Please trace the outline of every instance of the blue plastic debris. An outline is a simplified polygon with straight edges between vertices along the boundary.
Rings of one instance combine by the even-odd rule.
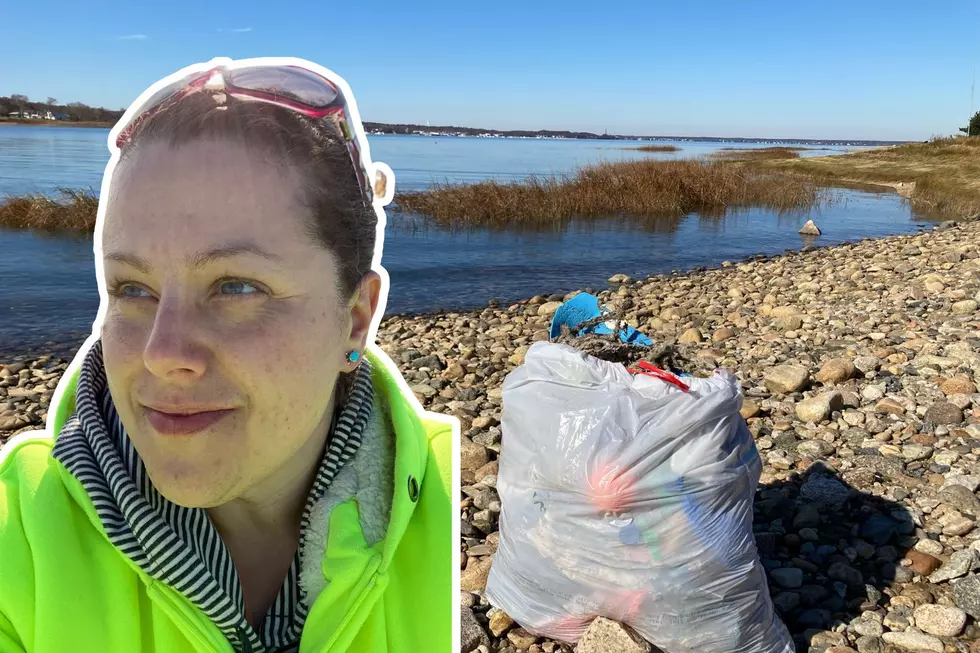
[[[614,322],[599,323],[593,326],[579,329],[579,325],[594,319],[611,313],[605,306],[600,306],[597,296],[586,293],[580,293],[560,306],[553,317],[550,330],[550,339],[554,340],[561,335],[561,326],[567,326],[577,337],[588,334],[603,335],[608,335],[613,333],[612,327],[608,325]],[[618,331],[618,338],[625,343],[651,347],[654,341],[629,325],[626,325]]]

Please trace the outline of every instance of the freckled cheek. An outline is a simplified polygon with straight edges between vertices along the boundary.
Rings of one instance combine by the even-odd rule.
[[[294,401],[296,396],[308,393],[310,387],[321,387],[336,373],[337,353],[340,347],[337,327],[327,320],[319,318],[310,319],[306,316],[291,315],[286,311],[273,319],[259,320],[232,330],[222,342],[223,358],[238,369],[248,369],[254,377],[254,382],[269,389],[276,388],[275,393]]]
[[[101,334],[101,338],[107,366],[111,364],[118,368],[141,364],[143,354],[149,334],[149,327],[138,321],[117,316],[109,315],[104,322]]]

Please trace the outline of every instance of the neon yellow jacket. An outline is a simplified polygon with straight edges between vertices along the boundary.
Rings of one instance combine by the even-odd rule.
[[[65,389],[49,421],[49,430],[16,435],[0,452],[0,653],[117,653],[233,652],[232,646],[221,632],[195,605],[172,588],[149,577],[109,542],[92,503],[80,484],[51,454],[55,437],[73,410],[77,371],[66,373]],[[453,426],[420,411],[388,358],[370,351],[376,400],[386,402],[395,439],[394,484],[390,521],[384,539],[369,547],[362,531],[357,498],[336,503],[325,516],[321,582],[305,623],[300,646],[300,653],[385,652],[448,652],[452,649],[453,565],[452,456]]]

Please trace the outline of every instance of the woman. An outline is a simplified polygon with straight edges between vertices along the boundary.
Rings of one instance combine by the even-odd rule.
[[[94,248],[102,303],[92,336],[72,363],[53,399],[47,431],[14,437],[0,456],[0,653],[87,651],[448,651],[451,647],[452,527],[451,474],[454,421],[424,413],[389,359],[372,344],[387,292],[386,272],[379,266],[384,204],[391,198],[390,169],[372,164],[353,100],[343,80],[316,65],[296,59],[217,60],[182,70],[146,91],[109,135],[112,157],[104,177]]]

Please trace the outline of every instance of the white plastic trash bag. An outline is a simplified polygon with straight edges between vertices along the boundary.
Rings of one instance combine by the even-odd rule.
[[[762,468],[758,453],[739,411],[743,402],[737,378],[723,370],[708,379],[682,378],[689,390],[652,376],[631,374],[624,366],[597,359],[569,346],[540,342],[530,347],[523,364],[505,379],[503,390],[502,444],[497,485],[501,499],[500,540],[488,581],[486,598],[533,633],[575,643],[597,615],[625,622],[666,653],[792,653],[795,649],[787,629],[775,614],[752,532],[752,503]]]

